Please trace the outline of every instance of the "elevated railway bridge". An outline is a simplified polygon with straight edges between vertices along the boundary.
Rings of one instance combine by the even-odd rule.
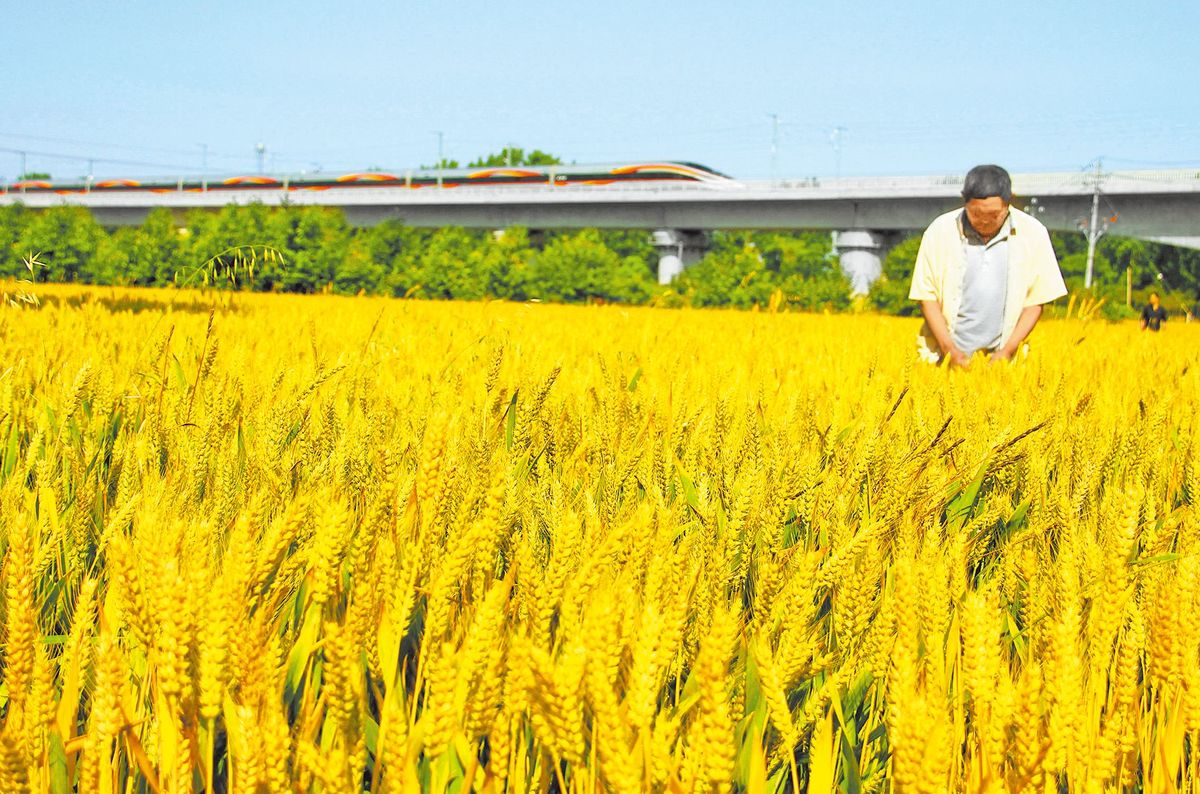
[[[234,183],[192,179],[148,190],[131,181],[119,190],[42,190],[14,185],[0,185],[0,203],[22,203],[34,209],[66,204],[88,207],[102,225],[140,224],[154,207],[168,207],[182,221],[187,210],[220,208],[229,204],[338,206],[351,224],[366,225],[392,220],[419,227],[454,226],[489,229],[522,226],[532,229],[610,228],[650,230],[659,253],[658,276],[665,283],[702,256],[712,229],[830,230],[844,268],[859,291],[879,276],[885,251],[904,234],[924,228],[935,216],[960,204],[961,175],[759,181],[720,180],[557,184],[553,178],[535,183],[402,185],[364,182],[307,189],[282,177],[265,179],[266,184],[244,177]],[[1031,173],[1013,174],[1015,201],[1053,230],[1074,231],[1090,219],[1094,194],[1100,190],[1100,215],[1112,233],[1174,245],[1200,248],[1200,169],[1151,171]]]

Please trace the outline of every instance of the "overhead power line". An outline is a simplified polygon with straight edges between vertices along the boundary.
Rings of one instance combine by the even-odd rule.
[[[0,147],[0,152],[82,162],[121,165],[140,167],[185,170],[193,167],[176,164],[105,157],[58,152],[51,152],[24,148]]]
[[[0,138],[65,144],[98,148],[142,152],[155,152],[164,154],[191,155],[193,150],[187,150],[125,144],[121,144],[71,138],[22,134],[18,133],[0,132]]]

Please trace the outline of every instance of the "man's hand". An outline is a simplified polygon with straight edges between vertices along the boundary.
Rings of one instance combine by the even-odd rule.
[[[944,355],[950,359],[951,366],[965,368],[969,367],[971,362],[971,357],[969,356],[955,345],[951,345]]]
[[[1015,351],[1011,350],[1006,347],[1000,347],[991,354],[989,361],[993,363],[1000,362],[1011,361],[1015,355]]]
[[[992,360],[1011,360],[1023,344],[1025,340],[1036,324],[1041,316],[1043,308],[1040,304],[1023,308],[1018,318],[1016,326],[1006,343],[992,356]],[[1000,355],[1002,351],[1006,354]]]
[[[931,332],[944,358],[949,358],[952,366],[961,367],[968,367],[971,359],[955,345],[942,313],[940,303],[932,300],[922,300],[921,305],[921,310],[927,325]]]

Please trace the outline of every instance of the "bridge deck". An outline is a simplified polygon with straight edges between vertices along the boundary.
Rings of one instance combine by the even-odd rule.
[[[310,190],[269,187],[239,190],[90,192],[69,194],[0,192],[0,203],[22,203],[36,209],[68,203],[89,207],[103,224],[138,224],[153,207],[165,206],[181,213],[191,209],[216,209],[229,204],[341,206],[351,223],[370,224],[393,218],[415,226],[456,225],[481,229],[518,225],[539,228],[671,228],[694,229],[757,228],[910,230],[923,228],[934,216],[958,204],[962,176],[942,176],[819,178],[765,182],[734,182],[720,186],[676,183],[598,186],[493,186],[438,188],[357,187]],[[1200,170],[1114,172],[1102,175],[1102,215],[1116,218],[1112,233],[1175,242],[1200,241]],[[1014,190],[1051,229],[1074,230],[1089,213],[1095,178],[1090,172],[1013,174]]]

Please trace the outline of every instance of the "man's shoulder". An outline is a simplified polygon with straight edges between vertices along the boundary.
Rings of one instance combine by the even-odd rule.
[[[1041,234],[1048,236],[1048,229],[1036,217],[1015,207],[1011,207],[1010,211],[1013,227],[1019,231],[1031,232],[1035,231]]]

